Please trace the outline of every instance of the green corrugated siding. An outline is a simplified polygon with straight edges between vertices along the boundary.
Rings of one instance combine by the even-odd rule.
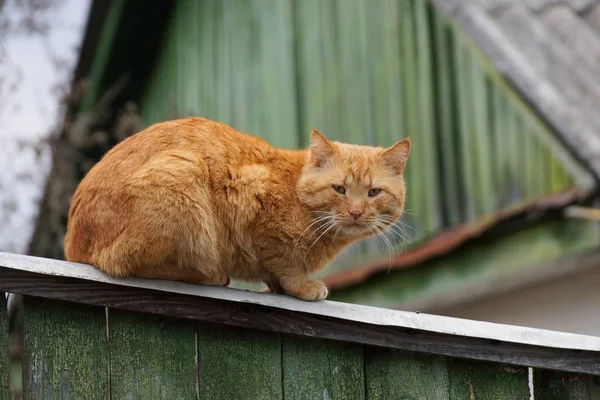
[[[304,144],[312,126],[334,139],[356,143],[386,146],[405,136],[410,136],[413,143],[412,156],[406,171],[408,191],[406,223],[413,228],[404,233],[413,241],[420,240],[442,227],[472,220],[503,207],[564,189],[588,178],[554,138],[552,134],[491,68],[471,42],[429,3],[423,0],[390,0],[371,2],[364,0],[250,0],[242,2],[214,0],[186,0],[178,3],[167,32],[162,49],[142,100],[142,113],[147,123],[188,115],[199,115],[224,122],[240,130],[264,137],[276,146],[297,147]],[[359,244],[337,260],[338,267],[381,252],[380,244],[373,242]]]

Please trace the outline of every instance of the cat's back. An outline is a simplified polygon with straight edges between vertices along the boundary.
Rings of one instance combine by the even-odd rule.
[[[255,152],[263,152],[270,148],[269,144],[261,139],[238,131],[224,124],[202,118],[195,117],[156,123],[113,147],[94,167],[88,175],[92,177],[109,173],[116,177],[125,174],[131,177],[131,172],[156,162],[167,161],[171,164],[178,159],[183,160],[187,159],[197,163],[206,159],[233,160],[248,156],[244,153]]]

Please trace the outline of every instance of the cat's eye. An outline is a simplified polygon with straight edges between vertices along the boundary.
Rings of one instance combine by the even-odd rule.
[[[377,188],[373,188],[368,191],[368,196],[370,197],[374,197],[378,195],[381,191],[381,189]]]
[[[346,190],[344,186],[338,185],[332,185],[333,189],[338,193],[342,195],[345,194]]]

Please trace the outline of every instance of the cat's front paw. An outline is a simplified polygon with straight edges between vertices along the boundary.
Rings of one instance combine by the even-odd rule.
[[[302,300],[309,301],[313,301],[322,300],[326,298],[328,294],[328,290],[326,286],[320,281],[308,281],[299,286],[289,294]]]

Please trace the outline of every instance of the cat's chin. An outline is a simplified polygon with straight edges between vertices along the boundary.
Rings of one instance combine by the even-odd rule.
[[[342,234],[345,236],[354,237],[360,237],[371,236],[372,232],[366,223],[348,223],[344,224],[340,232]]]

